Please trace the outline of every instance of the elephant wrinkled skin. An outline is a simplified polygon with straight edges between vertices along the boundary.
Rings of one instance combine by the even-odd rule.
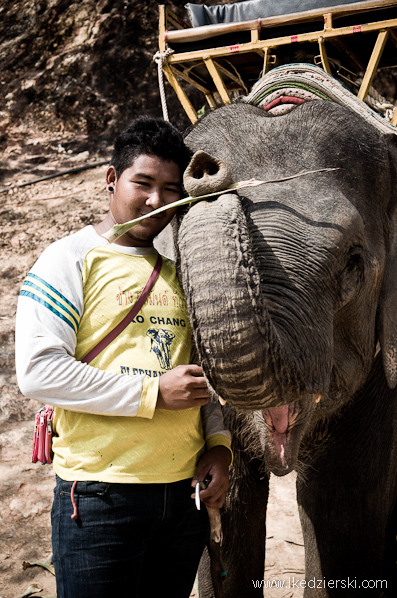
[[[271,117],[257,107],[241,103],[217,109],[198,123],[188,134],[185,141],[195,153],[185,182],[191,194],[207,179],[209,192],[221,162],[229,172],[233,183],[253,178],[268,182],[256,187],[246,187],[196,204],[180,213],[175,228],[178,268],[189,307],[196,345],[208,382],[215,395],[227,401],[224,414],[233,433],[234,455],[231,487],[223,513],[224,538],[223,561],[228,574],[225,583],[226,598],[261,597],[263,590],[254,587],[253,580],[263,579],[266,507],[269,471],[281,476],[297,469],[297,495],[305,543],[307,585],[304,598],[351,596],[396,596],[397,341],[397,222],[397,135],[383,136],[371,125],[344,107],[325,101],[306,102],[283,116]],[[211,595],[202,588],[200,596]]]

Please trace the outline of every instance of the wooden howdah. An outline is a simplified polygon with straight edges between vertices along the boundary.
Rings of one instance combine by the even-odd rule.
[[[200,91],[211,109],[223,104],[230,104],[237,95],[247,95],[256,81],[271,69],[281,64],[296,61],[297,54],[320,66],[328,73],[351,86],[359,99],[366,100],[377,70],[397,67],[397,0],[369,0],[306,11],[249,20],[192,27],[163,4],[159,8],[159,53],[166,54],[162,69],[192,123],[198,120],[197,112],[188,96],[189,84]],[[395,111],[391,123],[397,126],[397,111]]]

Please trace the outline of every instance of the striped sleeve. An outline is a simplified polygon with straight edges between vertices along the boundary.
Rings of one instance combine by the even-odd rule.
[[[19,295],[28,297],[36,301],[47,308],[54,314],[69,325],[74,331],[76,335],[77,333],[80,321],[80,315],[78,309],[63,295],[43,279],[36,275],[30,272],[26,277]]]

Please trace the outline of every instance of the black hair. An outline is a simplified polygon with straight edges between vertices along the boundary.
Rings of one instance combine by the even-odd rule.
[[[181,133],[170,123],[159,118],[154,118],[142,116],[133,121],[117,138],[115,142],[111,163],[114,167],[118,178],[124,170],[130,167],[138,156],[143,154],[155,156],[167,161],[174,161],[179,167],[182,175],[190,160],[191,154],[190,150],[184,143]]]

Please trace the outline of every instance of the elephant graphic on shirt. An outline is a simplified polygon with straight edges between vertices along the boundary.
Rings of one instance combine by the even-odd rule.
[[[171,346],[172,342],[175,337],[175,334],[169,330],[165,329],[158,329],[152,328],[147,331],[146,335],[150,338],[151,344],[151,350],[156,354],[161,368],[165,370],[168,370],[172,369],[171,354]]]

